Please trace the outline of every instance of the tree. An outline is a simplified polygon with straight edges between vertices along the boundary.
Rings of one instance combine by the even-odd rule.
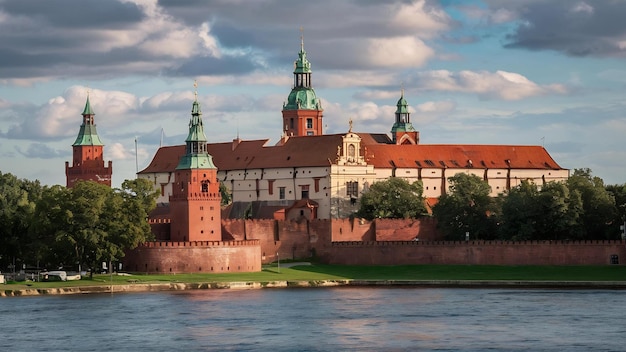
[[[109,269],[112,262],[122,258],[126,250],[135,248],[141,243],[154,239],[148,221],[148,213],[155,207],[158,194],[147,179],[125,180],[120,189],[115,189],[90,181],[77,182],[72,189],[59,186],[45,189],[44,194],[36,209],[37,219],[33,225],[33,231],[42,234],[50,234],[50,251],[46,257],[48,263],[54,267],[66,265],[76,266],[80,270],[84,266],[90,268],[92,273],[98,268],[101,262],[109,262]]]
[[[584,229],[583,238],[588,239],[615,239],[619,238],[619,225],[621,224],[620,215],[613,196],[606,188],[601,178],[592,176],[591,169],[575,169],[572,175],[566,182],[569,188],[570,192],[578,192],[581,196],[583,212],[581,216],[581,222]]]
[[[539,209],[538,210],[541,215],[540,221],[537,228],[537,237],[540,239],[551,239],[555,240],[574,239],[582,239],[584,235],[581,223],[581,217],[583,210],[583,204],[579,193],[570,191],[566,184],[562,182],[549,182],[542,186],[538,200]]]
[[[605,188],[612,196],[615,200],[615,205],[617,210],[616,221],[621,226],[615,226],[618,228],[626,223],[626,184],[621,185],[617,184],[615,185],[607,185]],[[620,232],[620,236],[624,233],[622,229]]]
[[[137,179],[124,181],[120,190],[116,190],[112,192],[106,203],[107,210],[104,214],[114,214],[114,217],[104,217],[102,226],[107,229],[107,234],[105,250],[103,250],[103,255],[113,259],[118,260],[122,258],[127,250],[136,248],[140,244],[154,239],[148,220],[149,213],[156,207],[156,200],[159,196],[159,192],[154,190],[150,182],[144,179]]]
[[[449,193],[441,196],[438,202],[433,208],[433,215],[437,220],[438,227],[448,240],[463,240],[467,231],[474,239],[495,239],[497,210],[495,200],[490,197],[490,187],[487,182],[475,175],[460,173],[449,178],[450,184]]]
[[[34,181],[22,180],[9,173],[3,175],[0,171],[0,225],[0,265],[4,266],[15,264],[26,264],[30,253],[40,244],[33,241],[29,236],[29,227],[33,220],[36,204],[41,196],[42,188],[39,181]]]
[[[232,201],[232,196],[225,184],[220,182],[219,186],[219,190],[221,195],[221,205],[226,206],[224,205],[229,205]]]
[[[539,191],[537,185],[529,181],[523,180],[520,185],[512,189],[505,195],[501,197],[502,201],[500,219],[498,231],[499,237],[503,239],[514,240],[529,240],[537,238],[537,229],[541,222],[541,212],[538,205]]]
[[[357,213],[359,217],[365,218],[370,220],[376,218],[416,218],[427,213],[427,211],[424,203],[422,182],[418,181],[411,183],[403,179],[393,177],[386,180],[373,183],[368,190],[364,192],[360,200],[360,207]]]

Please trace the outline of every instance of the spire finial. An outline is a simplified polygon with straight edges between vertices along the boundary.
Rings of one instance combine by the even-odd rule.
[[[303,28],[301,25],[300,29],[301,35],[300,37],[301,41],[301,51],[304,51],[304,43],[303,32]]]
[[[197,80],[194,80],[194,91],[195,101],[197,101],[197,95],[198,97],[197,89],[198,85]]]
[[[401,82],[401,97],[405,96],[404,95],[404,84],[405,83]]]

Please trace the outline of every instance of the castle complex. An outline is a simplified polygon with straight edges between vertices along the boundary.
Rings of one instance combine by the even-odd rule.
[[[539,185],[568,179],[569,170],[561,168],[542,146],[444,144],[440,145],[420,145],[419,132],[412,126],[409,106],[402,90],[389,134],[355,132],[351,120],[345,134],[323,134],[323,108],[313,89],[311,65],[302,45],[295,64],[293,87],[282,109],[281,139],[271,146],[268,139],[246,141],[236,138],[231,142],[209,143],[205,134],[197,92],[192,105],[189,132],[184,145],[160,147],[149,165],[138,173],[138,177],[149,180],[160,193],[157,206],[149,219],[156,241],[143,244],[126,254],[123,265],[128,271],[173,273],[188,272],[229,272],[260,271],[262,263],[269,263],[284,258],[294,259],[314,256],[327,263],[346,264],[603,264],[613,254],[626,255],[622,241],[601,241],[592,244],[582,243],[539,241],[523,243],[467,242],[441,243],[433,219],[379,219],[372,222],[349,218],[357,210],[359,197],[373,183],[393,177],[422,182],[425,196],[431,205],[449,189],[449,177],[461,173],[477,175],[491,186],[491,195],[495,196],[529,180]],[[87,100],[83,125],[74,146],[74,168],[96,158],[100,166],[102,146],[93,126],[93,113]],[[221,210],[220,183],[232,194],[232,204]],[[70,186],[70,174],[80,173],[66,166]],[[89,136],[93,147],[84,147]],[[99,158],[84,153],[99,152]]]
[[[348,217],[356,211],[359,197],[372,183],[392,177],[399,177],[411,182],[422,181],[425,197],[433,202],[450,188],[448,178],[458,173],[474,174],[488,182],[495,197],[526,180],[531,180],[537,184],[568,179],[569,171],[559,166],[542,146],[444,144],[440,145],[419,144],[419,132],[412,126],[408,103],[402,92],[398,101],[390,136],[385,133],[365,133],[353,131],[352,120],[346,133],[326,135],[322,133],[322,108],[311,83],[311,65],[302,46],[295,64],[293,87],[282,109],[283,130],[281,140],[271,146],[268,139],[244,141],[238,138],[231,142],[207,144],[207,152],[214,156],[218,180],[226,186],[232,195],[233,203],[225,215],[229,218],[280,219],[327,219]],[[172,195],[177,178],[175,174],[177,162],[185,153],[185,145],[160,147],[148,167],[138,173],[138,177],[150,180],[161,193],[158,204],[166,205]]]

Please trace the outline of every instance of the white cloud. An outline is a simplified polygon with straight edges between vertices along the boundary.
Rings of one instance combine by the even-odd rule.
[[[425,7],[425,0],[421,0],[407,4],[403,3],[396,6],[395,11],[388,22],[394,26],[410,30],[423,38],[431,38],[436,34],[442,31],[449,29],[451,20],[447,13],[442,9],[431,6]]]
[[[435,114],[448,113],[454,111],[456,108],[456,103],[449,101],[430,101],[417,105],[417,113],[420,114],[426,113]]]
[[[379,67],[403,68],[408,67],[419,67],[424,65],[428,60],[434,56],[434,50],[426,45],[418,38],[411,36],[391,38],[377,38],[369,39],[365,54],[368,61],[373,65]]]
[[[120,143],[113,143],[106,146],[106,155],[105,159],[116,160],[124,160],[134,158],[134,150],[128,150]]]
[[[571,8],[572,13],[573,12],[580,13],[584,13],[591,14],[594,12],[594,8],[590,5],[585,2],[579,2]]]
[[[531,81],[521,74],[504,71],[499,70],[495,72],[481,71],[472,71],[464,70],[457,73],[445,70],[437,70],[426,72],[418,73],[416,77],[420,86],[426,89],[433,90],[461,92],[478,94],[480,97],[490,99],[517,100],[547,94],[562,94],[568,91],[567,87],[561,84],[539,85]]]
[[[364,71],[342,71],[340,72],[323,72],[315,76],[315,82],[319,81],[320,82],[319,86],[324,87],[342,88],[349,87],[365,87],[386,86],[395,84],[399,86],[401,82],[396,79],[393,75],[388,72]]]

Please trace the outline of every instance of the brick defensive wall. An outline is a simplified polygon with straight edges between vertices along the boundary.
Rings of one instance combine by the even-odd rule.
[[[334,242],[324,253],[320,253],[320,259],[329,264],[358,265],[399,265],[422,264],[496,265],[591,265],[626,264],[626,242],[622,240],[606,240],[590,241],[449,241],[379,241],[361,242],[357,241],[343,242]]]
[[[259,240],[245,240],[243,241],[206,241],[184,242],[161,241],[149,242],[143,244],[131,251],[127,252],[123,260],[124,267],[127,271],[150,273],[194,273],[256,272],[261,271],[261,249]]]

